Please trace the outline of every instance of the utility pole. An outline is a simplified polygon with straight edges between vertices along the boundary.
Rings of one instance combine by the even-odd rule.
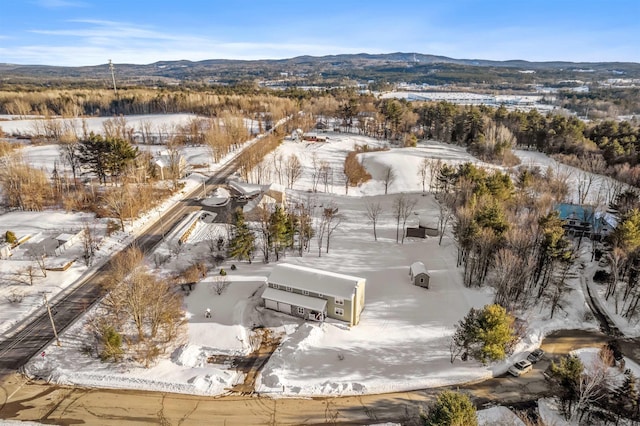
[[[117,91],[115,77],[114,70],[114,66],[111,59],[110,58],[108,62],[109,66],[109,70],[110,68],[112,78],[114,93],[116,96],[117,98]]]
[[[44,299],[45,305],[47,309],[50,320],[53,330],[56,341],[57,346],[61,346],[61,344],[58,336],[53,317],[48,300],[46,296],[46,293],[42,293]]]
[[[159,212],[158,212],[160,220],[161,228],[161,234],[163,242],[165,242],[164,228],[162,214]]]

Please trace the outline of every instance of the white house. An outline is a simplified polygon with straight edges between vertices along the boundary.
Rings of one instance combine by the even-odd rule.
[[[296,265],[283,263],[274,266],[268,278],[268,287],[262,295],[266,308],[282,312],[309,320],[322,321],[327,317],[347,322],[352,326],[358,324],[360,316],[365,304],[365,288],[366,280],[363,278]]]

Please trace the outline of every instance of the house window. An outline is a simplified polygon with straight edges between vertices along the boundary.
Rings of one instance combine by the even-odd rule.
[[[316,297],[322,298],[325,296],[321,293],[317,293],[318,296]]]
[[[309,291],[305,290],[303,290],[302,293],[303,295],[308,296],[309,296]]]
[[[297,307],[297,311],[299,315],[304,315],[305,311],[303,307]]]
[[[336,307],[335,310],[335,315],[340,316],[344,316],[344,310],[341,308]]]
[[[420,278],[420,283],[424,283],[424,278]]]
[[[285,286],[285,290],[288,292],[292,292],[292,288],[287,286],[286,288]]]
[[[338,305],[344,305],[344,299],[340,298],[335,298],[335,304]]]

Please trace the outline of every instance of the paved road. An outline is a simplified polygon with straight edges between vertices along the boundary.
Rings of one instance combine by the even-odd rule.
[[[197,425],[205,424],[224,425],[364,424],[388,421],[404,422],[416,418],[419,412],[441,389],[348,397],[303,399],[299,398],[274,399],[246,396],[232,396],[217,398],[151,392],[65,387],[39,382],[27,382],[21,375],[12,375],[0,383],[0,418],[39,421],[43,423],[64,424],[91,424],[110,425],[133,424]],[[469,393],[479,406],[489,402],[525,407],[548,393],[542,373],[552,358],[561,356],[576,348],[599,346],[608,340],[607,336],[599,332],[572,330],[552,334],[544,340],[543,347],[548,355],[536,365],[532,372],[520,378],[513,378],[506,375],[475,384],[455,387]]]
[[[0,344],[0,377],[5,374],[10,374],[20,368],[33,356],[37,354],[50,342],[54,339],[53,331],[47,311],[44,307],[17,325]],[[102,294],[100,278],[111,265],[107,262],[98,269],[50,301],[55,323],[59,333],[68,327],[88,309]],[[144,252],[150,252],[174,226],[180,222],[189,212],[201,209],[201,205],[197,200],[202,194],[204,188],[200,186],[184,196],[185,198],[159,217],[158,221],[150,225],[144,233],[134,240],[134,244],[141,248]],[[237,161],[231,161],[215,174],[207,181],[205,189],[207,193],[215,186],[224,182],[228,176],[237,169]]]

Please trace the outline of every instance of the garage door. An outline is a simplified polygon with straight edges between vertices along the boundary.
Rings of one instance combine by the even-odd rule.
[[[278,310],[278,304],[276,301],[265,299],[265,307],[269,309],[276,310]]]
[[[290,314],[291,314],[291,306],[292,305],[280,302],[278,304],[278,310],[285,313]]]

